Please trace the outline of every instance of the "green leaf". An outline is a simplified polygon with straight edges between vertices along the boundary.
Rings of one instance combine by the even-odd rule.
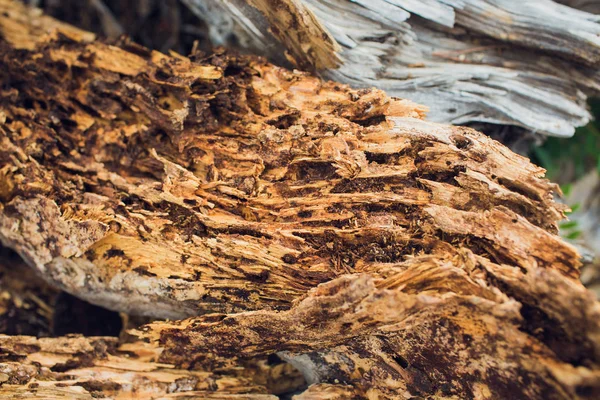
[[[553,158],[550,153],[546,148],[542,147],[538,147],[534,149],[534,154],[539,162],[540,165],[547,170],[547,176],[553,176],[555,167],[554,163]]]
[[[566,221],[568,222],[563,222],[559,224],[559,228],[561,229],[568,230],[574,228],[578,226],[578,221]]]
[[[546,139],[542,145],[532,150],[530,154],[533,161],[547,170],[547,178],[551,180],[556,180],[560,178],[562,180],[575,180],[582,177],[591,170],[596,169],[600,174],[600,97],[589,101],[590,107],[595,119],[586,126],[577,128],[573,137],[568,139],[563,139],[551,137]]]
[[[578,238],[582,235],[582,232],[578,230],[576,231],[570,232],[569,234],[565,235],[565,238],[570,240],[574,240]]]

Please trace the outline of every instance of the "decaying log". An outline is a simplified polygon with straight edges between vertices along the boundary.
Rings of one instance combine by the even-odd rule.
[[[297,389],[302,385],[289,364],[278,364],[281,388],[274,389],[267,378],[274,367],[264,361],[276,354],[300,370],[310,387],[296,399],[498,398],[591,399],[600,395],[600,306],[579,282],[579,254],[556,234],[564,207],[552,201],[557,187],[543,178],[544,171],[478,131],[425,121],[425,108],[374,89],[353,90],[341,84],[278,68],[256,57],[223,53],[161,54],[123,39],[113,43],[95,41],[86,33],[65,28],[7,0],[0,0],[0,83],[0,242],[18,253],[43,278],[60,289],[113,310],[162,318],[192,317],[183,321],[155,322],[134,331],[130,344],[101,338],[34,339],[30,337],[0,337],[0,351],[8,365],[4,394],[27,397],[38,384],[43,397],[76,390],[87,395],[127,396],[128,390],[159,397],[192,380],[182,397],[212,398],[269,398],[270,394]],[[28,379],[14,382],[15,368],[32,369]],[[16,35],[12,33],[23,23],[39,27]]]
[[[537,270],[534,276],[518,277],[504,271],[497,271],[502,281],[495,287],[480,280],[478,285],[465,276],[450,278],[451,271],[479,261],[457,257],[444,263],[448,274],[436,280],[425,262],[408,262],[400,279],[410,275],[415,285],[429,290],[389,290],[384,283],[377,284],[369,277],[357,275],[342,277],[320,286],[287,312],[258,311],[229,316],[195,318],[175,323],[159,322],[143,328],[145,335],[159,338],[164,350],[161,360],[186,366],[225,367],[247,358],[270,353],[274,350],[301,370],[309,383],[341,383],[352,386],[359,398],[386,399],[419,397],[440,398],[517,399],[551,399],[596,398],[600,392],[600,373],[594,366],[598,361],[599,309],[592,296],[579,286],[563,280],[555,271]],[[520,304],[499,292],[498,286],[515,293],[527,288]],[[551,303],[550,296],[563,296],[564,304],[534,306],[533,302],[542,298]],[[566,324],[559,322],[561,315],[572,315],[574,307],[581,318]],[[454,292],[431,289],[432,286],[454,286]],[[479,266],[488,273],[495,267]]]
[[[538,276],[529,278],[525,285],[534,287],[538,299],[548,295],[565,296],[565,305],[553,315],[571,314],[575,304],[585,321],[573,319],[571,325],[555,326],[538,310],[529,310],[526,319],[518,303],[489,288],[490,300],[478,296],[425,294],[379,288],[368,275],[347,275],[320,286],[286,312],[257,311],[228,316],[213,315],[176,322],[158,322],[142,328],[137,335],[151,339],[149,344],[139,341],[117,345],[116,339],[71,337],[55,339],[0,336],[0,377],[4,382],[0,393],[21,398],[81,395],[81,399],[101,395],[117,398],[163,398],[276,399],[266,393],[281,393],[302,387],[304,383],[287,364],[268,365],[264,360],[275,351],[302,371],[311,387],[293,399],[389,399],[423,397],[438,399],[462,398],[595,399],[600,391],[600,372],[593,366],[597,364],[598,306],[584,289],[567,284],[559,275],[540,271]],[[585,342],[569,342],[569,335],[587,336],[591,346],[584,351]],[[513,288],[520,286],[507,280]]]
[[[167,317],[191,316],[204,312],[231,312],[262,308],[283,309],[313,286],[347,272],[377,272],[383,264],[396,263],[411,255],[444,255],[457,244],[497,262],[507,262],[526,270],[533,267],[554,268],[573,278],[577,278],[577,254],[554,234],[561,207],[552,202],[553,185],[541,178],[542,170],[477,132],[422,121],[423,108],[403,100],[395,100],[376,90],[353,91],[345,86],[282,70],[253,58],[216,55],[193,62],[182,56],[167,56],[125,43],[118,47],[60,33],[33,51],[18,50],[4,42],[1,78],[11,85],[3,93],[2,159],[4,164],[0,237],[4,245],[14,249],[48,279],[70,293],[121,311]]]

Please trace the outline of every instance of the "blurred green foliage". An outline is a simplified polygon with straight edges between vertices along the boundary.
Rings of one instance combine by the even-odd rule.
[[[548,138],[543,145],[535,148],[531,151],[530,156],[533,162],[541,166],[547,170],[547,177],[551,180],[559,183],[565,196],[568,196],[571,189],[571,183],[582,177],[592,169],[596,168],[600,174],[600,98],[590,100],[590,109],[594,120],[584,127],[578,128],[572,138]],[[576,220],[571,221],[567,220],[559,224],[561,234],[565,239],[575,240],[582,235]],[[567,215],[576,212],[581,204],[570,204],[571,211]]]
[[[559,183],[564,191],[568,191],[569,182],[573,182],[581,177],[592,168],[597,168],[600,173],[600,98],[589,100],[590,108],[595,120],[583,127],[578,128],[572,138],[548,138],[543,145],[532,150],[530,157],[533,162],[547,169],[547,177],[551,180]]]

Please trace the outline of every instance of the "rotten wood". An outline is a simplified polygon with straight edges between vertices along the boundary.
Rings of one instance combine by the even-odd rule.
[[[156,362],[161,349],[141,342],[118,344],[116,338],[70,336],[61,338],[37,338],[25,336],[0,336],[0,397],[11,399],[65,399],[90,400],[98,397],[114,399],[176,399],[245,400],[275,400],[279,398],[266,390],[277,393],[285,385],[262,386],[254,380],[251,374],[252,370],[263,372],[263,378],[270,375],[273,382],[280,379],[289,384],[303,383],[302,378],[288,372],[295,370],[286,364],[270,367],[263,362],[261,367],[222,371],[218,373],[177,369],[168,364]]]
[[[7,0],[0,0],[7,12],[0,15],[0,132],[0,242],[18,253],[47,282],[78,297],[120,312],[183,320],[155,322],[134,331],[129,344],[106,338],[61,338],[1,337],[0,344],[7,366],[6,383],[19,376],[18,368],[33,369],[27,379],[3,385],[5,395],[28,397],[38,385],[42,397],[65,391],[119,397],[135,391],[147,396],[217,398],[263,398],[312,385],[296,399],[500,398],[593,399],[600,394],[600,306],[579,281],[579,253],[556,234],[564,207],[552,201],[557,187],[543,178],[544,171],[478,131],[428,122],[424,107],[374,89],[353,90],[347,86],[279,68],[259,58],[225,53],[161,54],[123,39],[115,42],[95,41],[85,33],[53,27],[46,36],[27,28],[21,36],[8,33],[20,24],[35,23],[40,16]],[[276,356],[290,363],[280,363],[281,387],[274,388],[267,360]],[[133,375],[142,388],[122,384]],[[189,394],[167,394],[174,387]]]
[[[158,322],[142,328],[142,335],[159,341],[164,350],[161,360],[178,364],[222,368],[275,351],[303,372],[309,384],[343,384],[350,387],[357,398],[388,399],[423,397],[437,399],[555,399],[596,398],[600,392],[600,372],[597,367],[599,352],[599,308],[593,297],[581,287],[567,282],[557,272],[540,270],[526,277],[484,261],[469,253],[462,253],[449,260],[411,260],[389,281],[377,282],[365,275],[344,276],[320,286],[286,312],[257,311],[230,316],[199,317],[178,322]],[[550,301],[552,296],[561,296],[562,302]],[[520,301],[508,298],[509,293]],[[542,297],[545,304],[536,304]],[[570,322],[561,321],[567,315]]]
[[[553,185],[541,178],[542,170],[476,131],[423,122],[424,108],[406,101],[391,99],[378,90],[354,91],[345,86],[274,67],[258,59],[220,55],[195,60],[148,51],[125,41],[120,47],[57,33],[33,51],[22,52],[4,43],[1,78],[12,83],[3,95],[2,158],[4,162],[0,238],[47,278],[66,291],[109,308],[164,317],[182,317],[207,312],[231,312],[261,308],[284,309],[307,290],[342,273],[375,271],[381,263],[393,263],[415,254],[444,254],[448,246],[462,245],[481,255],[526,269],[536,266],[558,269],[571,278],[577,278],[577,253],[555,235],[561,207],[552,202]]]

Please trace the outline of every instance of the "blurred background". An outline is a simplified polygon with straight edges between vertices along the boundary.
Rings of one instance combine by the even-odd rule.
[[[588,100],[594,120],[584,127],[579,127],[572,138],[547,138],[540,146],[532,146],[528,154],[533,162],[545,168],[549,179],[559,184],[564,195],[562,201],[569,205],[572,211],[568,215],[569,220],[561,223],[560,228],[561,235],[567,240],[578,246],[584,255],[585,266],[582,272],[582,281],[600,297],[600,122],[600,99],[595,98]]]

